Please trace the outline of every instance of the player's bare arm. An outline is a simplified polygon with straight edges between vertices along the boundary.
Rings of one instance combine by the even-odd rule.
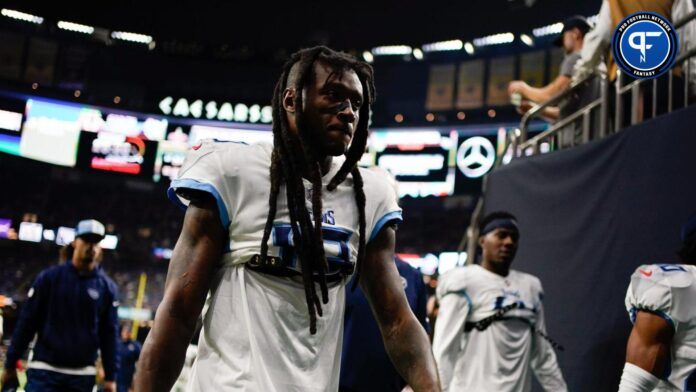
[[[395,243],[395,230],[390,227],[384,227],[375,239],[368,244],[363,275],[360,280],[361,286],[369,301],[381,331],[386,349],[392,361],[397,369],[414,391],[441,391],[435,363],[427,335],[409,307],[393,259]]]
[[[626,361],[637,366],[659,378],[664,374],[665,368],[669,361],[670,351],[674,330],[670,324],[663,318],[655,314],[644,311],[638,311],[635,320],[634,326],[628,340]]]
[[[174,250],[166,280],[164,296],[155,318],[154,326],[144,344],[134,382],[135,391],[170,391],[183,366],[186,349],[194,332],[197,320],[203,307],[208,290],[223,248],[225,234],[213,199],[204,195],[191,196],[191,202],[186,212],[182,231]]]

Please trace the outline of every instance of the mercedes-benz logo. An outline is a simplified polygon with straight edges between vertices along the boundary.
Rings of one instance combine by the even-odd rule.
[[[493,144],[486,138],[480,136],[476,136],[466,139],[460,146],[457,155],[456,161],[459,168],[466,177],[473,178],[477,178],[482,176],[488,172],[493,166],[496,158]]]

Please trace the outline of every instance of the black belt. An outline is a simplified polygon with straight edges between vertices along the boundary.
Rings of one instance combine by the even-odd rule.
[[[501,308],[494,314],[476,322],[465,322],[464,332],[468,333],[475,329],[479,331],[484,331],[494,322],[511,319],[517,319],[528,324],[532,330],[550,343],[552,347],[560,351],[564,351],[564,347],[549,336],[537,328],[527,319],[519,317],[511,317],[505,316],[506,313],[518,307],[518,303],[514,303]]]
[[[465,322],[464,331],[469,332],[475,329],[481,331],[486,330],[493,322],[502,320],[502,319],[506,318],[505,314],[509,311],[518,308],[518,303],[513,303],[497,310],[496,313],[491,316],[485,318],[476,322]]]
[[[253,271],[280,277],[289,277],[302,276],[301,272],[288,266],[281,257],[267,256],[264,261],[260,255],[256,254],[249,259],[246,263],[246,267]],[[347,263],[337,266],[336,270],[328,271],[325,276],[327,283],[331,283],[338,282],[352,275],[355,267],[353,263]],[[317,282],[320,280],[318,273],[313,273],[312,279]]]

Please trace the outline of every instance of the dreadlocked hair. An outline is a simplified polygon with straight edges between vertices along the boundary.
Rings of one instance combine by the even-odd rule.
[[[261,258],[264,262],[268,255],[268,243],[277,211],[277,202],[282,183],[286,185],[286,195],[295,247],[300,263],[305,294],[310,320],[310,334],[316,334],[317,315],[322,316],[322,304],[328,303],[328,290],[326,276],[328,269],[322,234],[322,198],[323,188],[319,163],[303,113],[303,90],[313,79],[314,64],[319,61],[329,64],[337,74],[352,70],[358,75],[363,91],[363,103],[359,111],[359,119],[351,145],[345,155],[346,159],[327,186],[327,191],[334,191],[346,178],[348,174],[352,174],[354,194],[359,214],[359,244],[356,265],[356,276],[353,283],[353,289],[358,285],[366,244],[365,235],[366,229],[365,206],[366,200],[363,188],[363,181],[357,166],[367,144],[370,107],[375,98],[372,66],[346,54],[321,46],[297,51],[284,66],[282,73],[275,87],[272,102],[274,147],[271,158],[270,172],[271,186],[269,200],[269,210],[261,245]],[[294,103],[296,110],[294,114],[300,137],[295,137],[290,131],[283,103],[284,90],[289,87],[294,87],[297,92]],[[311,216],[306,206],[303,174],[306,168],[311,184]],[[320,301],[313,278],[316,270],[321,296]],[[292,72],[295,82],[293,86],[287,85]]]

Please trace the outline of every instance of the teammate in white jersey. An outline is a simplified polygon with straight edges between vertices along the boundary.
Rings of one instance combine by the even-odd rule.
[[[493,212],[481,221],[479,244],[482,250],[482,261],[480,265],[471,265],[453,270],[442,276],[438,283],[437,298],[441,306],[435,325],[433,348],[440,375],[443,390],[454,392],[464,391],[479,392],[531,391],[532,372],[546,391],[562,392],[567,390],[551,343],[545,339],[545,326],[542,302],[543,290],[539,279],[529,274],[510,269],[519,242],[519,232],[515,216],[506,212]]]
[[[633,273],[626,297],[625,304],[634,325],[628,340],[626,361],[619,388],[620,392],[677,391],[696,391],[696,265],[696,214],[682,228],[682,237],[683,245],[678,254],[683,264],[665,264],[643,265]]]
[[[136,391],[168,391],[179,373],[197,318],[206,303],[198,354],[189,380],[188,391],[336,391],[338,387],[346,284],[354,273],[377,316],[387,349],[398,370],[416,391],[439,391],[437,373],[427,336],[408,306],[393,259],[395,234],[392,224],[401,219],[401,212],[387,179],[373,172],[356,168],[367,144],[369,108],[374,96],[371,66],[350,56],[321,46],[295,53],[284,68],[273,97],[273,144],[246,145],[208,142],[194,148],[171,187],[171,197],[188,205],[181,235],[173,253],[163,298],[152,330],[145,343],[136,378]]]

